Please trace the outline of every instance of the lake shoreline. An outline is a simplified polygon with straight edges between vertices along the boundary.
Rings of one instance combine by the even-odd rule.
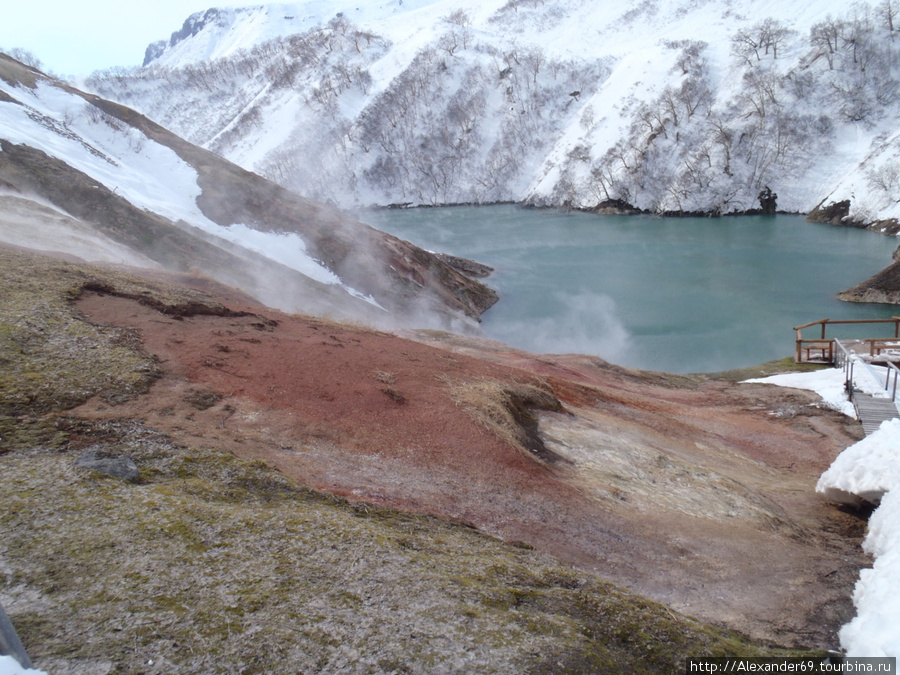
[[[367,210],[357,216],[371,225],[430,250],[478,261],[495,269],[489,280],[502,299],[482,316],[483,335],[538,353],[589,353],[624,366],[679,373],[725,371],[769,361],[792,352],[792,326],[822,318],[884,318],[896,310],[886,305],[851,305],[834,299],[837,294],[885,267],[895,246],[883,237],[867,237],[862,230],[807,222],[802,215],[785,214],[711,218],[666,218],[649,215],[604,215],[506,204],[491,206],[464,206]]]

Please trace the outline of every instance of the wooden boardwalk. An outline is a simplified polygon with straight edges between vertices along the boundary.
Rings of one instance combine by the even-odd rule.
[[[839,320],[824,319],[795,327],[796,335],[795,362],[802,363],[828,364],[844,369],[846,386],[860,422],[867,436],[877,430],[884,421],[900,417],[900,411],[895,400],[900,396],[900,317],[895,316],[889,319]],[[829,338],[826,334],[827,327],[834,325],[848,326],[861,323],[869,328],[879,325],[892,328],[893,336],[877,338]],[[876,397],[860,392],[853,387],[855,366],[866,370],[875,381],[881,383],[889,397]],[[814,327],[818,328],[816,337],[804,339],[802,331]],[[884,377],[875,371],[876,367],[884,369]]]
[[[892,329],[893,336],[877,338],[855,339],[841,339],[842,343],[850,352],[865,356],[871,362],[900,361],[900,316],[889,319],[847,320],[838,320],[824,319],[795,327],[796,339],[795,361],[799,363],[834,363],[837,356],[833,337],[829,338],[826,334],[828,327],[833,326],[865,325],[869,329],[880,326]],[[804,339],[802,331],[814,327],[818,329],[816,337]]]
[[[883,421],[900,417],[896,404],[889,398],[877,398],[854,390],[852,400],[859,419],[867,436],[877,430]]]

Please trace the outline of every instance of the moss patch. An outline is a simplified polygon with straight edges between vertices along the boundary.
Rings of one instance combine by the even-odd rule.
[[[128,274],[89,265],[77,265],[48,257],[0,248],[0,453],[37,444],[59,445],[62,440],[51,414],[73,408],[94,396],[100,396],[112,405],[146,392],[158,374],[158,367],[153,357],[141,351],[139,337],[127,329],[94,326],[83,319],[72,303],[85,290],[96,290],[134,298],[169,314],[220,313],[228,310],[199,293],[173,286],[150,283]]]
[[[0,561],[5,572],[0,590],[25,646],[36,663],[50,669],[64,663],[112,663],[116,673],[146,672],[148,662],[169,663],[182,673],[209,672],[232,666],[254,672],[429,672],[674,672],[687,655],[770,654],[733,634],[703,624],[525,548],[507,545],[463,526],[386,509],[355,505],[300,487],[260,462],[247,462],[213,449],[179,447],[132,420],[118,420],[80,429],[132,457],[142,470],[137,485],[74,467],[73,454],[40,448],[3,455],[0,485],[6,506],[0,515]]]
[[[738,382],[748,379],[766,377],[777,374],[811,372],[830,367],[826,365],[803,363],[797,363],[792,356],[783,359],[775,360],[754,366],[707,374],[698,377],[723,380],[731,382]]]

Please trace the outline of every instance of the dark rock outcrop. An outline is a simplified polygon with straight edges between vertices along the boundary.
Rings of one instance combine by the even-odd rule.
[[[608,199],[599,203],[592,211],[598,214],[605,215],[634,215],[642,212],[637,208],[623,199]]]
[[[894,262],[877,274],[851,288],[840,293],[837,297],[841,300],[851,302],[862,302],[892,304],[900,304],[900,261],[895,258]]]
[[[494,270],[494,268],[476,261],[447,254],[437,253],[436,257],[454,269],[471,278],[484,278],[489,276]]]
[[[79,468],[93,470],[109,476],[122,479],[134,483],[139,477],[139,471],[137,466],[131,458],[121,453],[113,453],[103,449],[95,448],[84,453],[75,460],[75,466]]]
[[[847,221],[849,214],[851,204],[850,200],[844,200],[837,202],[832,202],[824,207],[824,201],[816,206],[809,214],[807,218],[807,222],[814,222],[827,223],[835,225],[854,225]]]
[[[759,193],[758,198],[760,205],[761,213],[768,215],[774,215],[777,211],[777,194],[773,192],[769,186],[765,186],[765,188]]]

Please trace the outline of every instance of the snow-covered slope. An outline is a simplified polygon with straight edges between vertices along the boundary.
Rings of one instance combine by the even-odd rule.
[[[768,187],[777,196],[777,209],[806,212],[823,202],[851,200],[851,215],[863,221],[900,217],[900,102],[900,40],[896,39],[897,0],[851,6],[837,0],[787,4],[766,0],[629,0],[614,5],[576,0],[549,3],[542,0],[362,0],[347,6],[320,1],[196,13],[172,39],[149,50],[146,68],[99,73],[87,83],[99,93],[136,107],[193,141],[294,190],[341,205],[515,201],[582,208],[626,204],[658,212],[734,212],[761,207],[759,196]]]
[[[185,141],[129,109],[56,82],[10,58],[0,54],[0,241],[73,254],[89,259],[200,272],[239,287],[269,305],[288,310],[364,319],[382,325],[444,325],[480,314],[496,295],[422,250],[356,222],[332,208],[305,199]]]

